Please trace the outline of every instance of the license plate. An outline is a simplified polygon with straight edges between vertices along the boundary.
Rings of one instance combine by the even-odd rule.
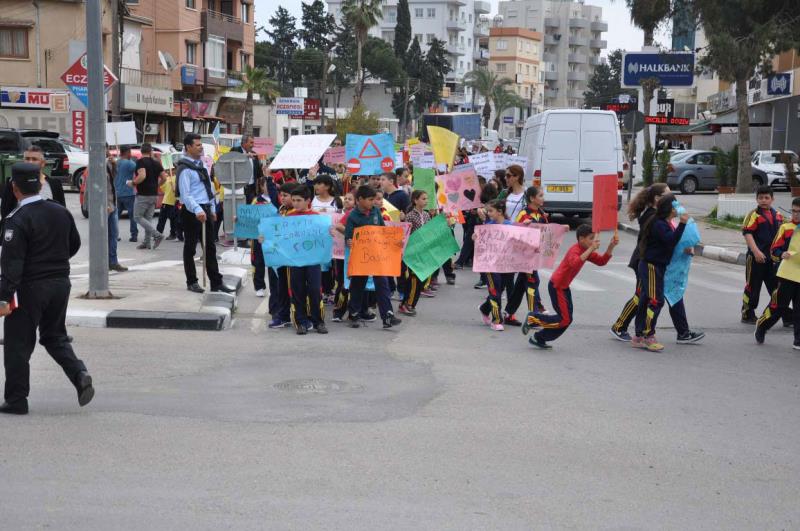
[[[547,192],[556,193],[572,193],[575,188],[571,185],[547,185]]]

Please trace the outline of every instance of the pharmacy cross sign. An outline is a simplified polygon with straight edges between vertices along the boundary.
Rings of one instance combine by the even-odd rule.
[[[87,55],[85,53],[62,74],[61,79],[74,95],[88,108],[88,82]],[[103,79],[104,91],[107,92],[118,80],[107,66],[104,65],[104,74]]]

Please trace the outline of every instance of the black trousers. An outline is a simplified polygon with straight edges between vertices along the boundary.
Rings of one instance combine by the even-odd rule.
[[[187,285],[197,283],[198,279],[194,260],[197,245],[202,241],[202,224],[194,214],[184,207],[181,211],[181,217],[184,233],[183,261]],[[206,269],[212,290],[222,285],[222,276],[219,271],[214,238],[215,222],[210,218],[210,205],[202,205],[207,217],[205,222],[206,228]]]
[[[344,260],[338,259],[334,259],[332,267],[335,277],[335,284],[334,305],[333,316],[342,319],[347,312],[349,297],[349,291],[344,286]]]
[[[425,282],[417,277],[415,273],[403,263],[404,283],[404,298],[402,304],[412,308],[416,308],[420,298]]]
[[[289,279],[291,306],[291,318],[295,327],[308,326],[308,322],[316,326],[324,323],[324,305],[321,298],[321,266],[289,267]]]
[[[290,305],[288,267],[279,267],[277,274],[277,286],[274,292],[277,295],[273,302],[271,291],[269,305],[274,310],[270,310],[272,317],[286,322],[290,322]]]
[[[174,205],[162,204],[159,212],[159,216],[157,226],[157,231],[162,234],[166,226],[166,222],[170,221],[170,227],[169,236],[181,238],[183,237],[182,229],[180,223],[179,209]]]
[[[532,312],[537,311],[541,312],[543,308],[539,291],[540,281],[537,270],[530,273],[518,273],[509,290],[507,286],[506,292],[507,294],[507,301],[505,311],[508,315],[514,315],[519,308],[523,299],[526,299],[527,303],[528,312]]]
[[[757,312],[762,284],[765,286],[769,294],[773,293],[776,287],[775,267],[768,254],[764,263],[758,263],[752,253],[748,251],[746,259],[746,282],[743,295],[742,316],[744,318],[752,317]]]
[[[350,318],[354,318],[360,314],[364,314],[363,302],[369,295],[365,291],[366,285],[369,277],[365,276],[354,276],[350,278],[350,295],[348,307]],[[386,319],[393,310],[391,302],[389,287],[387,277],[374,276],[373,279],[379,312],[382,319]]]
[[[800,284],[783,278],[777,278],[778,286],[772,293],[770,302],[757,322],[757,328],[767,332],[778,320],[782,318],[786,321],[791,318],[794,325],[794,344],[800,344],[800,312],[796,310],[800,305]],[[789,309],[790,304],[795,311]]]
[[[260,243],[256,240],[251,243],[251,263],[255,269],[253,278],[254,288],[256,291],[266,289],[266,282],[265,280],[266,270],[262,248]]]
[[[472,238],[477,220],[477,215],[470,212],[465,215],[465,222],[462,226],[463,230],[463,241],[460,253],[456,261],[457,264],[461,266],[467,266],[472,260],[474,256],[474,243]]]
[[[71,286],[68,277],[35,281],[34,284],[21,286],[18,292],[19,307],[4,319],[4,360],[6,376],[4,398],[9,403],[27,399],[30,389],[30,359],[35,347],[37,328],[39,332],[39,342],[59,365],[74,385],[79,372],[87,370],[85,364],[77,358],[67,338],[65,321]]]

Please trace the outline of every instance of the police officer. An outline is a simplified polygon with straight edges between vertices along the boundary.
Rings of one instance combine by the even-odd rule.
[[[77,390],[79,406],[89,404],[94,395],[91,378],[83,362],[77,358],[67,339],[65,320],[71,285],[69,279],[69,260],[80,248],[80,238],[72,216],[67,209],[40,196],[39,167],[28,163],[17,163],[12,166],[12,188],[19,205],[5,220],[2,230],[3,248],[0,257],[0,316],[5,316],[4,327],[5,401],[0,408],[0,413],[27,414],[30,372],[29,361],[35,347],[37,327],[40,342],[51,356],[62,368]]]

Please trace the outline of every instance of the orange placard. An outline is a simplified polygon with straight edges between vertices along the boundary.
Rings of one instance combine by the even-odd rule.
[[[347,271],[349,276],[388,276],[395,277],[400,276],[403,245],[403,227],[365,226],[357,228],[354,232]]]

